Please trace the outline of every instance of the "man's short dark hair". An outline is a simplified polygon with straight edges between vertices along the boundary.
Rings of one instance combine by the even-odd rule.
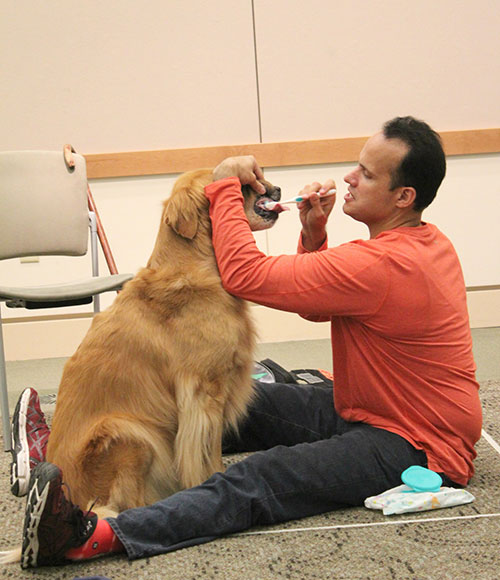
[[[409,150],[392,176],[391,189],[399,187],[413,187],[416,191],[416,198],[414,204],[414,209],[420,211],[427,207],[434,199],[446,172],[446,161],[440,137],[428,124],[409,116],[404,117],[397,117],[385,123],[383,127],[383,134],[386,139],[399,139],[407,145]]]

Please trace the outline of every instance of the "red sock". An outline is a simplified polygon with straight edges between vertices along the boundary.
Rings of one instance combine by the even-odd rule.
[[[107,554],[122,552],[124,551],[124,547],[107,521],[103,519],[99,519],[92,535],[83,545],[69,550],[65,555],[66,558],[72,560],[81,560],[88,559]]]

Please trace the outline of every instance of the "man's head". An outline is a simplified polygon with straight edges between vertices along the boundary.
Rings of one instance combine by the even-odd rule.
[[[394,119],[385,124],[382,130],[371,137],[365,144],[360,154],[359,163],[344,179],[349,186],[343,209],[346,214],[368,225],[372,237],[385,230],[404,225],[419,225],[422,210],[429,205],[434,198],[445,173],[445,158],[439,137],[426,123],[409,117]]]
[[[432,202],[445,175],[446,169],[446,160],[439,135],[426,123],[409,116],[404,117],[397,117],[385,123],[383,127],[383,134],[386,139],[398,139],[407,145],[408,151],[398,168],[393,174],[391,184],[392,190],[401,187],[411,187],[415,189],[416,195],[414,206],[414,210],[421,211]]]

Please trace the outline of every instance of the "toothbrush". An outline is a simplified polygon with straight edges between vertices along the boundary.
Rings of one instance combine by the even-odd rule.
[[[305,200],[302,196],[298,196],[284,201],[276,202],[272,201],[268,201],[262,204],[263,208],[271,211],[279,205],[299,203]],[[331,189],[326,192],[320,196],[322,198],[330,196],[336,193],[336,189]]]

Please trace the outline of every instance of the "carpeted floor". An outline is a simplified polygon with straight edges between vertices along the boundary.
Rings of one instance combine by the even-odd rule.
[[[487,580],[500,578],[499,538],[500,532],[500,448],[496,442],[500,442],[500,372],[496,358],[493,366],[480,372],[485,434],[477,445],[476,474],[468,489],[476,498],[472,504],[423,513],[389,516],[363,508],[347,509],[263,529],[253,529],[246,533],[223,538],[210,543],[147,559],[130,562],[123,555],[63,567],[22,571],[16,564],[0,568],[0,577],[16,579],[42,578],[61,579],[98,575],[118,580],[125,579],[169,580],[212,579],[234,580],[317,579],[411,579],[454,580],[458,579]],[[15,547],[19,542],[23,519],[24,499],[11,496],[9,489],[9,470],[10,454],[0,452],[0,513],[3,518],[0,548]],[[292,364],[275,355],[275,359],[288,368],[306,367],[310,359]],[[53,399],[44,399],[44,409],[50,415]],[[238,456],[225,458],[229,461],[238,460]],[[487,340],[486,347],[490,348],[492,342]]]

